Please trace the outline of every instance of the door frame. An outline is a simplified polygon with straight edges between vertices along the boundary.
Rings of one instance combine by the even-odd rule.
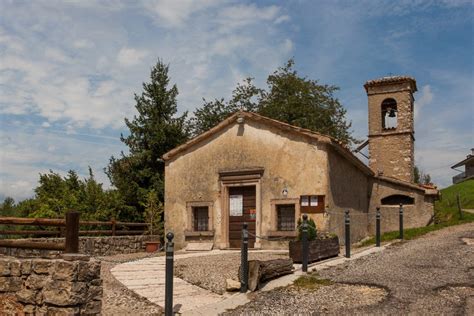
[[[240,179],[234,176],[233,179],[227,179],[222,175],[220,179],[221,197],[221,231],[222,231],[220,243],[220,248],[225,249],[230,247],[229,238],[229,187],[248,186],[255,186],[256,196],[256,235],[261,236],[261,220],[262,216],[261,189],[261,173],[254,173],[254,177],[244,176]],[[261,242],[257,237],[253,249],[261,249]]]

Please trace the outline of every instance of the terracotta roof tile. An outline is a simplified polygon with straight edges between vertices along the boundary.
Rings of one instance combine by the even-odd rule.
[[[416,81],[413,77],[407,76],[388,76],[384,77],[367,81],[364,85],[364,87],[367,91],[368,87],[382,85],[395,83],[399,83],[407,81],[411,82],[413,86],[413,91],[417,91]]]

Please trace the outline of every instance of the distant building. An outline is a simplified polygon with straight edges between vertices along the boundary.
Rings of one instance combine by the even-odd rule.
[[[451,168],[457,171],[461,171],[456,169],[457,168],[461,168],[459,167],[465,166],[465,171],[457,175],[452,178],[453,184],[455,184],[464,181],[468,179],[474,178],[474,148],[471,148],[471,154],[468,154],[466,158],[452,166]]]

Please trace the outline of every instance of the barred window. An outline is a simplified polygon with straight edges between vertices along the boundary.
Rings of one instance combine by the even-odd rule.
[[[287,204],[283,205],[277,205],[277,218],[278,216],[277,227],[278,231],[294,231],[295,229],[295,205],[293,204]]]
[[[209,229],[209,220],[208,207],[206,206],[204,207],[193,207],[194,228],[194,231],[208,231]]]

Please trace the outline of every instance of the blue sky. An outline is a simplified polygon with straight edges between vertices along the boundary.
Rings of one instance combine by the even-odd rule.
[[[416,163],[442,187],[450,184],[450,179],[456,172],[450,169],[451,165],[463,159],[474,145],[474,55],[473,4],[469,1],[217,1],[160,0],[138,1],[115,0],[99,1],[14,1],[0,0],[0,198],[11,196],[18,200],[32,196],[40,174],[52,169],[64,175],[71,168],[86,177],[88,165],[92,167],[99,181],[109,185],[103,170],[111,156],[127,150],[119,140],[120,133],[126,133],[123,118],[135,115],[133,93],[140,93],[142,82],[147,81],[151,67],[159,57],[170,64],[170,75],[180,92],[178,99],[179,111],[192,110],[201,105],[203,97],[210,99],[229,96],[236,83],[249,76],[255,77],[257,85],[264,86],[266,76],[294,56],[297,70],[304,76],[341,87],[337,95],[346,108],[356,136],[365,140],[367,133],[367,98],[362,84],[367,80],[389,75],[409,75],[416,78],[419,90],[416,94]]]

